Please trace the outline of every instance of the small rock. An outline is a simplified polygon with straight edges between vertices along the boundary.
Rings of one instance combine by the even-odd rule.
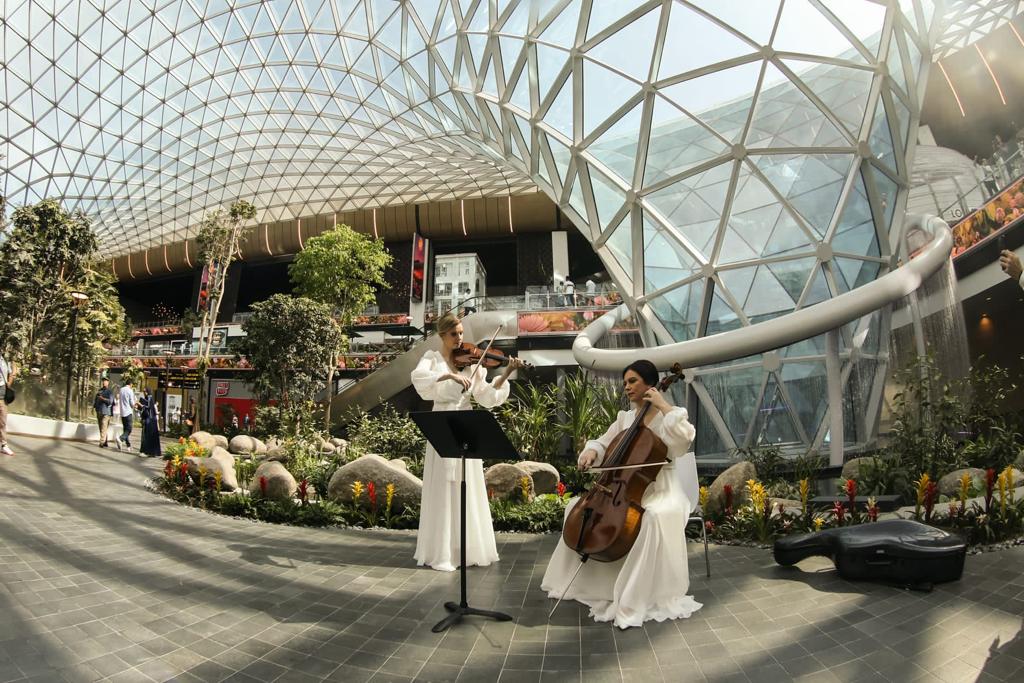
[[[738,509],[743,501],[748,500],[746,485],[747,480],[758,478],[754,464],[746,461],[742,461],[730,467],[717,477],[709,488],[708,493],[707,514],[716,514],[723,510],[725,502],[724,489],[726,485],[732,486],[732,510]]]
[[[320,453],[326,455],[334,454],[336,450],[336,446],[328,441],[322,441],[319,446]]]
[[[258,466],[249,485],[250,492],[261,495],[260,477],[266,477],[266,495],[267,499],[282,500],[292,498],[297,490],[297,483],[293,476],[288,472],[280,462],[272,461],[265,461]]]
[[[548,463],[533,461],[523,461],[516,464],[530,474],[533,480],[537,494],[543,494],[556,493],[560,477],[558,470],[552,465]]]
[[[204,431],[198,431],[193,433],[190,438],[207,451],[212,451],[213,448],[219,444],[211,433]],[[223,444],[226,449],[228,444]]]
[[[978,468],[965,468],[956,470],[945,475],[939,479],[938,486],[940,494],[952,498],[959,496],[960,484],[960,479],[965,473],[970,475],[975,492],[984,488],[985,476],[985,470]]]
[[[419,504],[422,493],[422,481],[404,469],[401,465],[375,454],[367,454],[339,468],[331,478],[328,488],[328,498],[336,502],[347,503],[352,502],[352,484],[358,480],[365,485],[372,480],[377,488],[379,500],[383,500],[385,489],[389,483],[395,485],[394,506],[405,507],[410,504]]]
[[[861,476],[861,468],[865,466],[869,468],[874,466],[874,456],[866,456],[851,459],[844,463],[841,474],[841,478],[845,480],[848,479],[860,480]]]
[[[260,440],[248,435],[240,434],[235,436],[230,440],[228,449],[231,453],[238,454],[253,454],[260,453],[262,448],[262,452],[266,452],[266,446]]]
[[[528,471],[519,464],[499,463],[487,468],[484,473],[485,483],[489,494],[501,499],[522,501],[522,481],[524,477],[528,480],[527,493],[527,501],[532,501],[535,497],[536,492],[533,478]]]

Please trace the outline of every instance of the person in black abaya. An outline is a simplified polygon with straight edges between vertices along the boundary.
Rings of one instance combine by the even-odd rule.
[[[156,401],[150,390],[146,388],[140,404],[142,427],[142,442],[139,453],[153,457],[161,456],[161,449],[158,424]]]

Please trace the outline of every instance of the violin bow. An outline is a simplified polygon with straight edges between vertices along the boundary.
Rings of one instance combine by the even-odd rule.
[[[469,387],[463,390],[472,392],[474,386],[477,378],[477,372],[490,349],[496,339],[497,335],[503,327],[503,324],[499,324],[492,335],[487,345],[473,369],[471,383]]]

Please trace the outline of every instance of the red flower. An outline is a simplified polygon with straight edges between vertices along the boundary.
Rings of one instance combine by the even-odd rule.
[[[304,478],[298,485],[298,491],[300,500],[302,504],[306,504],[308,497],[308,490],[309,482]]]
[[[938,497],[938,491],[936,482],[930,481],[926,484],[924,500],[925,516],[925,522],[930,522],[931,517],[934,505]]]
[[[837,525],[841,525],[844,523],[845,515],[845,508],[842,502],[836,501],[833,508],[833,513],[836,519]]]
[[[559,481],[557,484],[556,489],[558,495],[561,496],[565,494],[566,488],[563,482]]]
[[[708,520],[705,523],[705,529],[707,533],[713,533],[715,529],[714,521]]]
[[[723,489],[724,497],[724,507],[731,510],[733,501],[733,489],[731,485],[726,484]]]
[[[875,506],[870,506],[867,510],[867,514],[870,521],[873,522],[877,521],[879,512],[877,505],[873,505]]]
[[[996,478],[996,473],[994,469],[990,468],[986,470],[986,482],[985,505],[986,515],[990,512],[991,503],[993,494],[993,489]]]
[[[845,490],[850,506],[851,512],[855,507],[855,500],[857,492],[857,482],[853,479],[846,479]]]
[[[184,481],[188,478],[188,462],[182,461],[179,467],[179,475],[181,480]]]
[[[260,476],[259,481],[259,486],[262,497],[266,497],[267,493],[268,485],[268,481],[266,476]]]
[[[370,481],[367,485],[367,491],[369,500],[372,508],[376,509],[377,505],[377,499],[376,488],[374,482]]]

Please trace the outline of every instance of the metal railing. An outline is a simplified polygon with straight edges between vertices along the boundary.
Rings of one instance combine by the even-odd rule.
[[[957,199],[939,212],[939,217],[946,221],[951,225],[955,224],[981,207],[968,205],[967,197],[978,190],[984,198],[982,206],[998,195],[1015,182],[1024,172],[1024,152],[1019,149],[1011,155],[1002,159],[999,163],[991,164],[991,174],[986,174],[968,189],[962,190]]]

